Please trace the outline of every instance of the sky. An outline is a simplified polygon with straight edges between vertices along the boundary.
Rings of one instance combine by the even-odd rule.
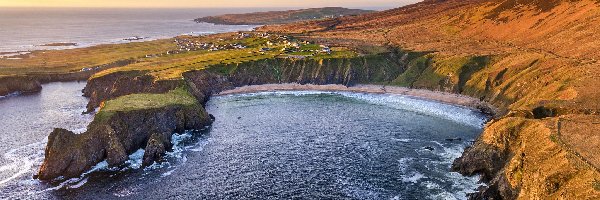
[[[191,8],[199,8],[206,7],[210,8],[219,7],[309,7],[319,7],[334,6],[358,8],[381,7],[397,7],[418,2],[422,0],[0,0],[0,7],[124,7],[128,8],[135,7],[164,8],[184,7]]]

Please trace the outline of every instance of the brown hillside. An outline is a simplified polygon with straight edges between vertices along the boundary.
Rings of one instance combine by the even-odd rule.
[[[600,0],[429,0],[414,5],[365,15],[283,25],[260,27],[259,31],[281,32],[333,43],[356,44],[370,43],[395,47],[413,51],[434,52],[423,58],[429,61],[423,66],[418,65],[405,69],[410,75],[402,76],[393,83],[412,87],[456,92],[486,100],[502,110],[502,115],[488,124],[484,134],[455,164],[454,169],[466,174],[482,173],[489,186],[473,198],[568,199],[600,199],[599,149],[595,147],[600,143],[592,139],[600,137],[600,132],[597,125],[600,121],[600,65],[597,61],[600,56]]]

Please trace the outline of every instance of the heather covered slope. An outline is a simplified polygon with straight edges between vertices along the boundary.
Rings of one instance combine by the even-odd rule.
[[[598,2],[594,0],[578,0],[530,1],[508,0],[501,1],[471,0],[460,1],[456,0],[432,0],[400,8],[370,14],[333,19],[263,27],[258,30],[294,33],[303,33],[311,32],[312,36],[347,39],[366,39],[384,44],[389,43],[415,49],[430,50],[458,51],[469,50],[484,52],[486,46],[496,51],[519,47],[537,49],[567,57],[597,59],[600,55],[597,43],[594,36],[599,30],[598,24],[600,16]],[[458,49],[452,47],[463,47]]]
[[[485,100],[504,110],[502,117],[490,122],[481,138],[454,164],[454,169],[466,174],[483,174],[483,178],[490,183],[490,187],[475,196],[480,198],[493,197],[531,199],[542,198],[591,199],[600,198],[600,176],[597,158],[600,152],[596,147],[599,142],[590,138],[598,138],[600,131],[597,125],[600,121],[600,91],[600,64],[596,61],[600,57],[599,32],[600,6],[597,0],[570,0],[534,1],[510,0],[495,1],[477,0],[431,0],[406,7],[359,16],[283,25],[262,27],[260,31],[290,33],[317,40],[350,45],[360,42],[394,46],[415,51],[432,52],[411,67],[393,83],[404,86],[456,92]]]

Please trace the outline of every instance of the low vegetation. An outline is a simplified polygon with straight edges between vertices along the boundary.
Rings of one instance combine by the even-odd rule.
[[[99,120],[99,121],[107,119],[117,112],[126,112],[138,110],[144,110],[148,109],[161,108],[169,106],[199,106],[197,101],[185,88],[178,88],[176,89],[164,94],[133,94],[120,97],[113,100],[107,101],[101,105],[100,109],[96,115],[95,120]]]

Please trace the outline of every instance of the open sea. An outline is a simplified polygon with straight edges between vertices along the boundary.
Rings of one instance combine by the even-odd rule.
[[[482,131],[482,125],[486,120],[485,115],[466,108],[398,95],[305,91],[245,94],[215,97],[207,103],[207,111],[217,118],[208,130],[175,134],[172,139],[174,148],[167,153],[167,162],[141,168],[142,148],[132,155],[124,168],[108,168],[104,161],[80,177],[60,182],[42,182],[33,178],[43,161],[47,135],[57,126],[82,133],[94,115],[81,115],[88,100],[80,95],[85,83],[68,82],[45,84],[41,93],[0,98],[0,158],[0,199],[116,199],[120,198],[139,199],[466,199],[466,194],[475,191],[480,185],[477,177],[465,177],[450,171],[451,164]],[[462,138],[449,142],[447,138]]]
[[[52,49],[59,49],[83,47],[100,44],[129,42],[123,39],[137,36],[149,40],[173,37],[178,35],[187,34],[197,35],[227,32],[243,30],[251,30],[255,26],[240,26],[216,25],[205,23],[195,23],[193,19],[206,16],[234,13],[240,13],[269,10],[268,8],[244,9],[240,8],[226,9],[131,9],[83,8],[0,8],[0,52],[13,52]],[[48,47],[43,45],[53,43],[77,43],[77,46]]]

